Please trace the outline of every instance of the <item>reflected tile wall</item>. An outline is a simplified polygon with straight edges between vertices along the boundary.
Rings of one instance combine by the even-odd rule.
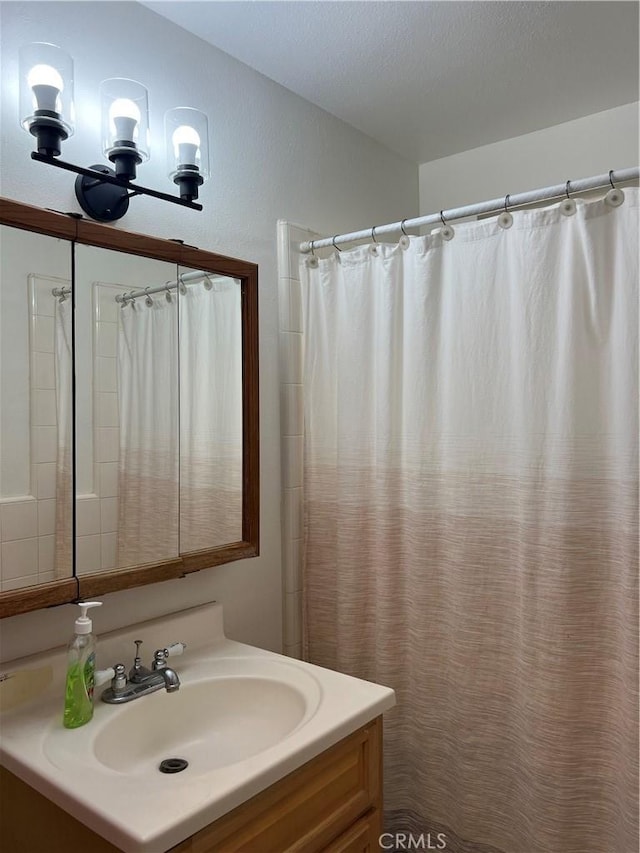
[[[30,438],[31,494],[0,499],[0,589],[4,591],[54,580],[57,431],[56,397],[55,388],[54,323],[56,297],[52,295],[52,288],[70,287],[70,282],[59,278],[30,275],[29,279],[30,341],[30,405],[31,434]]]
[[[117,387],[117,358],[119,305],[115,300],[116,295],[127,290],[122,285],[98,282],[93,285],[94,342],[93,361],[93,444],[94,450],[93,493],[77,496],[77,567],[80,574],[115,568],[118,507],[118,467],[120,438]]]

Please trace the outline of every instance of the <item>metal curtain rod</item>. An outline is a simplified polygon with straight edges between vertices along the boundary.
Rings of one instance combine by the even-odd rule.
[[[509,208],[524,206],[566,196],[570,193],[581,193],[618,183],[624,183],[640,179],[640,167],[633,167],[614,171],[600,175],[534,190],[448,210],[437,213],[370,228],[355,232],[318,239],[301,243],[300,248],[301,253],[308,253],[317,249],[334,246],[338,243],[345,243],[365,239],[376,239],[381,235],[389,234],[411,228],[441,223],[476,215],[499,213],[504,210],[507,199]]]
[[[211,273],[201,270],[196,270],[189,273],[179,274],[177,281],[169,281],[161,285],[131,291],[116,295],[115,298],[116,302],[126,304],[134,299],[149,296],[152,294],[175,290],[178,286],[197,281],[204,278],[210,279],[216,276],[216,273]]]

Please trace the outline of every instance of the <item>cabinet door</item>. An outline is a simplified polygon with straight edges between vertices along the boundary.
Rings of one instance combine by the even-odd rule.
[[[382,828],[380,810],[373,809],[347,830],[337,839],[327,847],[323,853],[372,853],[380,849],[379,840]]]
[[[380,720],[376,720],[343,740],[249,801],[195,835],[191,839],[191,853],[320,853],[371,809],[377,810],[381,804],[381,779],[380,766],[382,725]],[[345,851],[367,850],[367,847],[344,847]]]

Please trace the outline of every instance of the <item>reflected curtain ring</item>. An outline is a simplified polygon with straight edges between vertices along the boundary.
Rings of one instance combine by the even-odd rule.
[[[186,295],[187,291],[187,288],[182,276],[183,275],[179,275],[178,278],[178,285],[180,294],[185,295]]]
[[[150,286],[148,286],[144,288],[145,298],[145,304],[150,308],[153,304],[153,300],[150,294],[149,293]]]
[[[165,298],[168,303],[172,303],[172,296],[170,287],[168,281],[165,286]]]
[[[213,286],[213,284],[209,276],[210,275],[206,275],[205,274],[203,283],[204,287],[207,291],[211,290]]]

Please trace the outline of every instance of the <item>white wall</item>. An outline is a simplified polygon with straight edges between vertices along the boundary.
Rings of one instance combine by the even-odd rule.
[[[302,222],[327,234],[418,215],[418,168],[310,104],[136,3],[23,3],[0,3],[2,62],[0,193],[42,207],[77,212],[72,175],[29,160],[33,140],[19,128],[17,110],[17,50],[24,43],[41,40],[56,43],[72,54],[75,61],[77,132],[65,145],[62,158],[86,165],[101,162],[97,91],[102,78],[126,75],[144,82],[150,90],[152,160],[138,171],[140,182],[171,193],[162,157],[162,116],[168,107],[187,104],[204,110],[210,116],[212,180],[201,189],[202,214],[147,198],[133,198],[128,215],[114,227],[170,238],[180,238],[206,249],[247,259],[259,264],[260,294],[261,556],[173,581],[105,596],[103,608],[94,615],[98,633],[215,598],[224,604],[228,634],[238,639],[278,651],[281,645],[280,478],[276,219]],[[7,659],[66,641],[75,613],[69,605],[2,620],[2,658]]]
[[[528,134],[502,141],[422,164],[420,168],[420,211],[422,215],[520,192],[562,183],[569,179],[583,178],[617,169],[637,166],[639,161],[638,120],[638,102],[615,108]]]

